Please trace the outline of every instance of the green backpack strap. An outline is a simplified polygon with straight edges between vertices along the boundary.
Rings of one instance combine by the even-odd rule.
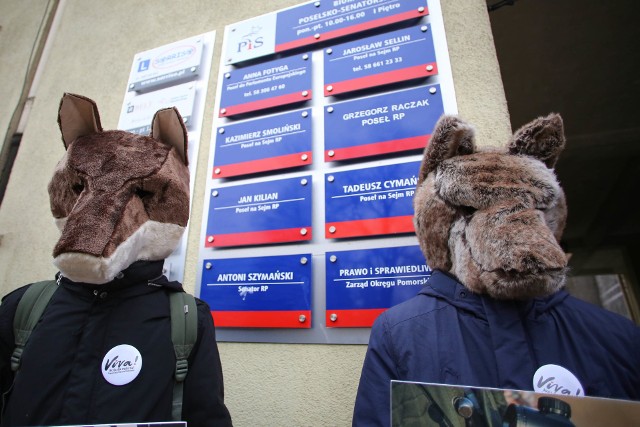
[[[13,323],[15,340],[15,348],[11,358],[11,369],[15,372],[20,368],[22,353],[31,333],[41,317],[53,294],[57,289],[57,283],[53,280],[49,280],[35,283],[29,286],[18,304]]]
[[[176,357],[175,380],[173,393],[172,414],[173,421],[179,421],[182,417],[183,383],[188,373],[188,358],[195,343],[197,338],[197,310],[195,298],[191,295],[183,292],[172,292],[170,296],[171,330],[172,340]]]

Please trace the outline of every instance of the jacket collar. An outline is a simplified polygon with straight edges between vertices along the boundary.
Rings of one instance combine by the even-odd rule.
[[[568,293],[563,290],[557,292],[548,297],[519,301],[495,300],[487,295],[475,294],[458,281],[456,277],[440,270],[434,270],[427,283],[419,293],[446,300],[450,304],[460,309],[471,312],[478,317],[485,318],[500,314],[499,311],[518,311],[521,315],[537,317],[545,313],[568,297]]]
[[[132,296],[153,291],[159,288],[168,288],[175,291],[182,291],[182,285],[178,282],[170,281],[162,274],[164,261],[139,261],[135,262],[118,274],[115,279],[104,284],[95,284],[80,282],[74,282],[58,273],[56,277],[60,285],[73,291],[93,294],[105,292],[120,294],[124,296]]]

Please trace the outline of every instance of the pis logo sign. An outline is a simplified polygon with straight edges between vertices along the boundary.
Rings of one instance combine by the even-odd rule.
[[[259,34],[263,27],[257,26],[252,26],[251,31],[247,34],[241,37],[238,43],[237,48],[237,53],[249,51],[260,47],[264,44],[264,40],[262,35]]]

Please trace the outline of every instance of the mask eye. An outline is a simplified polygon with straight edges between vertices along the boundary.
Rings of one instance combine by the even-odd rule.
[[[81,194],[85,187],[83,182],[81,181],[76,183],[71,186],[71,190],[72,190],[74,194],[78,195]]]
[[[459,206],[458,208],[463,215],[466,216],[471,216],[478,210],[474,208],[469,206]]]
[[[147,191],[139,187],[136,187],[134,191],[134,193],[137,197],[141,199],[145,199],[149,198],[153,196],[153,193],[149,191]]]

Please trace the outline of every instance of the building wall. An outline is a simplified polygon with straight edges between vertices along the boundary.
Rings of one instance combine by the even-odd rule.
[[[79,93],[97,101],[105,129],[116,127],[133,56],[135,53],[205,32],[217,30],[212,73],[207,98],[192,211],[184,282],[187,289],[193,291],[195,282],[209,144],[213,119],[214,96],[225,25],[299,4],[290,0],[259,2],[220,0],[206,2],[197,0],[144,2],[132,0],[109,2],[98,0],[62,0],[59,7],[59,24],[50,38],[50,53],[42,69],[42,74],[4,201],[0,207],[0,293],[4,294],[26,283],[51,277],[56,272],[51,262],[51,250],[58,236],[50,214],[46,187],[56,163],[64,152],[56,122],[58,104],[63,92]],[[276,425],[332,426],[349,425],[361,367],[366,349],[365,345],[315,345],[220,343],[225,382],[227,404],[237,426]],[[502,144],[511,133],[506,103],[484,0],[457,2],[441,0],[458,107],[461,116],[476,125],[478,144]],[[6,61],[24,63],[44,8],[40,1],[3,0],[0,5],[0,94],[10,93],[0,105],[3,129],[6,115],[16,97],[14,88],[20,82],[24,66],[5,72]]]
[[[45,26],[53,6],[48,7],[46,2],[35,0],[27,0],[23,2],[12,1],[0,3],[0,101],[0,154],[0,166],[4,164],[5,160],[9,154],[11,138],[18,124],[20,108],[16,108],[25,101],[21,95],[30,63],[34,63],[40,51],[42,36],[38,36],[40,27]]]

